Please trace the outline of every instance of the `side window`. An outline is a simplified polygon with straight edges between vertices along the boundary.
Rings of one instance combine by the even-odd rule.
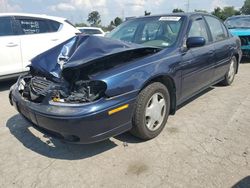
[[[223,26],[221,22],[217,19],[213,17],[209,16],[205,16],[206,20],[208,24],[212,35],[213,41],[219,41],[224,39],[227,38],[227,33],[224,32],[226,31],[224,31],[222,26]]]
[[[59,29],[61,25],[60,23],[52,20],[48,20],[49,24],[50,24],[51,32],[57,32]]]
[[[206,44],[209,40],[208,38],[208,34],[207,32],[205,23],[203,19],[199,19],[194,21],[193,21],[189,32],[188,37],[204,37],[206,41]]]
[[[12,23],[11,18],[7,17],[0,17],[0,36],[7,36],[14,35],[13,27]]]
[[[18,19],[22,32],[22,33],[27,35],[28,34],[37,34],[50,32],[50,29],[48,24],[46,20],[27,19]]]

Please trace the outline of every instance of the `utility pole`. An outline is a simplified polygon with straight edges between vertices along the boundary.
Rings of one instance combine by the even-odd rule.
[[[187,7],[185,8],[187,8],[186,12],[189,12],[190,2],[190,0],[187,0]]]

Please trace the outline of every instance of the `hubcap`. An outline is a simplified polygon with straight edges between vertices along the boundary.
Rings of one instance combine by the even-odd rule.
[[[229,81],[232,81],[234,77],[235,73],[235,64],[234,60],[232,60],[230,66],[228,74],[228,77]]]
[[[146,109],[145,115],[146,123],[147,128],[151,131],[154,131],[158,129],[161,125],[164,119],[165,114],[166,110],[166,103],[165,99],[161,93],[155,93],[150,99],[147,104]]]

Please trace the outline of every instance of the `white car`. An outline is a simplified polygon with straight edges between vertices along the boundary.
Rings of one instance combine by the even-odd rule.
[[[74,27],[71,23],[64,18],[55,17],[44,15],[29,14],[13,13],[0,13],[0,79],[4,79],[14,77],[29,69],[25,67],[30,64],[30,60],[34,57],[51,48],[69,39],[79,33],[81,32]]]
[[[99,36],[103,37],[105,36],[105,32],[100,28],[96,27],[77,27],[77,30],[78,28],[81,32],[82,33],[89,35]]]

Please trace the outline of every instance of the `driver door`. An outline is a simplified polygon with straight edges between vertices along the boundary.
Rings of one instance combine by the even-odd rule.
[[[215,54],[213,45],[211,42],[211,37],[208,32],[206,24],[202,16],[197,16],[193,18],[188,35],[188,37],[205,37],[206,43],[204,46],[192,48],[187,50],[183,55],[182,65],[182,88],[181,101],[184,101],[191,97],[210,84],[214,75],[214,54]]]

